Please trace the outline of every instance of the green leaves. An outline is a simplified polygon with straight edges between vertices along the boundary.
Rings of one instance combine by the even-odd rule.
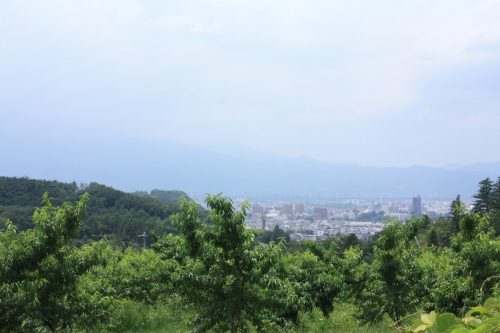
[[[272,306],[268,298],[267,286],[273,279],[270,274],[272,264],[279,257],[281,248],[274,245],[263,247],[257,243],[251,231],[246,228],[244,223],[248,204],[243,204],[239,210],[234,210],[231,200],[220,195],[212,196],[208,195],[205,202],[210,209],[208,223],[202,222],[198,216],[198,205],[191,201],[181,200],[181,211],[172,218],[181,232],[183,240],[176,243],[176,251],[162,246],[157,247],[161,254],[176,260],[180,265],[174,277],[174,285],[184,300],[195,308],[198,313],[194,324],[200,329],[214,329],[235,331],[251,322],[255,325],[260,325]],[[163,241],[174,245],[173,239]]]
[[[422,314],[419,319],[415,320],[409,331],[415,333],[468,333],[489,332],[491,333],[500,331],[500,310],[499,312],[500,297],[488,299],[483,306],[478,306],[474,307],[467,313],[465,317],[461,319],[457,319],[453,314],[449,313],[438,314],[433,311],[427,314]]]
[[[78,278],[92,267],[100,263],[104,244],[99,242],[78,249],[68,245],[69,241],[78,234],[80,222],[83,217],[88,196],[84,194],[75,205],[65,203],[59,207],[53,207],[47,193],[42,196],[42,206],[33,213],[34,229],[18,232],[8,223],[5,231],[0,231],[0,310],[0,320],[3,324],[1,330],[10,331],[24,330],[63,329],[71,327],[82,314],[81,300],[77,291]]]
[[[451,327],[455,327],[458,321],[453,314],[447,313],[441,314],[437,314],[433,311],[428,314],[422,314],[419,321],[418,321],[413,325],[417,327],[412,328],[412,332],[417,333],[441,333],[450,332]]]
[[[493,199],[494,184],[489,177],[479,182],[479,188],[478,193],[474,195],[475,201],[473,210],[478,213],[487,213],[491,212],[494,207],[494,197]]]
[[[356,297],[355,301],[361,311],[360,316],[363,321],[374,322],[380,320],[385,312],[394,320],[397,320],[416,309],[418,302],[418,294],[421,289],[420,279],[421,271],[416,264],[419,250],[411,246],[410,241],[415,231],[415,223],[404,224],[397,222],[391,222],[385,226],[377,241],[374,253],[374,260],[370,267],[366,267],[360,286],[361,291],[354,292]]]
[[[286,326],[296,321],[299,311],[309,311],[316,306],[322,310],[324,315],[328,315],[333,307],[333,302],[345,288],[342,260],[338,257],[336,249],[323,250],[319,248],[301,253],[284,254],[282,242],[264,245],[257,242],[252,231],[245,227],[245,217],[249,206],[247,202],[243,203],[239,210],[235,210],[231,200],[220,195],[212,196],[208,195],[206,199],[210,220],[205,223],[198,217],[195,203],[185,200],[181,202],[181,211],[172,217],[182,234],[182,241],[175,241],[171,238],[163,237],[156,249],[166,258],[174,258],[180,265],[174,279],[174,285],[184,300],[196,309],[197,315],[195,324],[199,329],[236,330],[245,329],[251,326],[261,329],[265,327]],[[361,251],[353,249],[347,252],[345,268],[350,269],[361,259]]]

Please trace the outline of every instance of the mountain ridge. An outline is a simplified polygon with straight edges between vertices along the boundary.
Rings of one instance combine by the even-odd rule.
[[[178,188],[200,199],[206,193],[223,193],[227,195],[254,198],[270,196],[281,197],[332,197],[339,198],[354,197],[367,198],[390,197],[410,197],[418,194],[431,198],[452,198],[460,193],[464,198],[470,197],[476,192],[478,182],[487,177],[496,178],[500,173],[500,163],[490,163],[487,169],[480,164],[453,168],[420,166],[400,167],[369,167],[344,163],[334,164],[315,160],[311,158],[287,157],[252,151],[247,154],[245,150],[223,152],[186,144],[153,140],[119,140],[102,142],[98,150],[84,141],[46,142],[27,145],[22,155],[8,149],[4,153],[7,163],[0,164],[0,174],[11,176],[27,176],[40,179],[57,179],[63,181],[100,182],[130,192],[166,188]]]

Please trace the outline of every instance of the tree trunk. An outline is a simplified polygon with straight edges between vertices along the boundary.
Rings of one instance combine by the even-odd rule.
[[[239,317],[237,317],[233,319],[233,322],[231,326],[231,333],[236,333],[238,332],[239,324]]]

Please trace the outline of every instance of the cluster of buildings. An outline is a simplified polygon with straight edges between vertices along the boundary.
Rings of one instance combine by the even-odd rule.
[[[257,202],[252,205],[251,213],[247,217],[247,226],[255,228],[260,228],[271,231],[276,225],[290,233],[291,239],[298,240],[321,240],[333,236],[355,234],[358,238],[365,239],[381,231],[385,221],[394,220],[404,221],[414,216],[428,215],[432,219],[449,214],[450,201],[442,200],[430,200],[423,203],[421,197],[417,196],[411,199],[381,199],[377,200],[357,199],[336,200],[311,203],[298,202],[294,203],[286,202]]]

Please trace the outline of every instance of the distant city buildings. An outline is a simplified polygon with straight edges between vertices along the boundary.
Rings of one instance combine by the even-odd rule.
[[[283,204],[280,210],[280,214],[286,216],[293,216],[293,206],[290,204]]]
[[[328,217],[328,212],[327,208],[318,207],[314,207],[313,210],[313,218],[316,220],[320,220],[327,219]]]
[[[253,205],[252,206],[252,214],[256,215],[260,215],[264,214],[264,209],[261,205],[255,204]]]
[[[271,231],[276,225],[289,232],[292,239],[297,240],[320,240],[340,235],[355,234],[358,238],[365,239],[381,231],[386,221],[393,220],[404,222],[414,216],[425,214],[434,219],[448,214],[451,201],[441,200],[427,200],[423,206],[422,197],[418,196],[410,199],[343,199],[321,200],[314,202],[298,203],[265,201],[253,203],[251,213],[247,217],[247,226]]]
[[[305,205],[302,203],[295,203],[294,206],[294,213],[298,215],[303,214],[304,214],[305,210]]]

